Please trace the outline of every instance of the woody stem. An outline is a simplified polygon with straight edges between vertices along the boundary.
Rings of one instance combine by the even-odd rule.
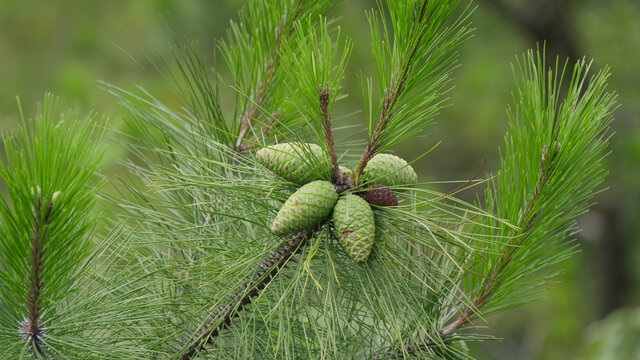
[[[43,333],[41,326],[41,297],[43,286],[42,272],[44,260],[44,256],[46,251],[44,242],[46,239],[46,227],[50,222],[53,203],[49,204],[43,212],[42,205],[42,199],[38,198],[36,204],[36,209],[34,223],[34,234],[31,239],[31,253],[28,289],[26,302],[27,304],[27,321],[23,330],[26,337],[31,344],[32,351],[41,354],[41,338]]]
[[[262,262],[252,279],[245,283],[241,290],[231,295],[228,303],[210,315],[211,319],[201,326],[189,340],[187,348],[182,354],[180,360],[188,360],[194,358],[198,352],[204,349],[208,344],[212,344],[225,328],[229,328],[233,320],[238,317],[267,286],[275,280],[278,273],[282,268],[286,267],[289,261],[304,248],[305,243],[313,236],[313,230],[307,230],[299,233],[293,236],[288,242],[273,253],[271,257]]]
[[[332,129],[330,121],[329,107],[330,97],[330,93],[328,88],[322,87],[319,92],[318,98],[320,106],[322,113],[322,122],[325,136],[329,150],[332,163],[334,168],[333,175],[334,180],[339,174],[339,167]]]

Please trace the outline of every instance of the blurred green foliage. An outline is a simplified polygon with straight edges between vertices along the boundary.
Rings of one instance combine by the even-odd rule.
[[[640,357],[640,328],[640,309],[623,309],[615,312],[605,319],[592,325],[588,328],[587,335],[588,342],[586,347],[583,352],[584,358],[590,360],[625,359],[639,359]]]
[[[4,129],[13,127],[17,118],[17,109],[14,98],[19,95],[26,102],[32,102],[41,97],[44,92],[50,90],[59,95],[66,105],[86,110],[92,108],[114,116],[119,111],[113,98],[99,88],[97,80],[103,80],[125,86],[140,85],[156,91],[164,85],[162,77],[152,70],[152,62],[157,63],[163,57],[170,57],[168,44],[186,37],[199,40],[206,51],[211,52],[214,36],[222,34],[226,28],[229,18],[238,6],[239,2],[198,0],[188,1],[166,0],[143,0],[137,1],[115,0],[106,1],[94,0],[62,0],[50,1],[28,0],[8,0],[0,2],[0,124]]]
[[[623,343],[637,341],[637,337],[619,337],[633,317],[619,314],[590,327],[618,306],[639,307],[640,294],[640,221],[640,132],[638,120],[640,114],[640,5],[634,0],[577,0],[572,3],[569,15],[578,53],[594,60],[596,69],[608,64],[612,67],[611,87],[620,94],[621,107],[616,116],[612,155],[608,158],[610,190],[600,195],[593,212],[580,220],[585,231],[577,238],[583,252],[561,266],[564,273],[558,284],[550,284],[550,302],[529,305],[489,319],[492,334],[503,337],[503,341],[474,346],[474,352],[488,359],[630,359],[611,348],[630,346]],[[92,109],[111,116],[116,127],[120,110],[115,100],[100,88],[98,81],[104,80],[124,88],[140,85],[171,106],[179,106],[166,88],[165,73],[155,71],[154,65],[171,58],[170,46],[187,38],[199,41],[206,58],[214,65],[214,38],[223,36],[229,21],[243,0],[108,0],[58,0],[54,1],[0,0],[0,131],[16,127],[19,118],[14,96],[20,96],[24,104],[34,104],[46,90],[61,96],[63,106],[85,111]],[[421,177],[432,180],[458,180],[471,178],[487,159],[486,172],[493,172],[497,168],[498,149],[506,129],[505,109],[510,102],[514,83],[510,65],[520,53],[535,46],[535,40],[513,21],[490,5],[488,0],[479,0],[472,21],[477,28],[475,37],[461,49],[462,64],[450,96],[452,105],[443,112],[426,137],[403,145],[397,151],[405,158],[414,158],[440,140],[444,141],[435,152],[417,161],[415,167]],[[358,74],[375,75],[370,57],[370,40],[363,10],[377,6],[374,0],[348,0],[338,12],[344,35],[354,38],[354,50],[345,80],[345,91],[351,96],[337,106],[336,112],[347,114],[362,110]],[[347,121],[365,123],[361,112]],[[115,157],[125,155],[114,151]],[[473,191],[465,195],[472,199]]]

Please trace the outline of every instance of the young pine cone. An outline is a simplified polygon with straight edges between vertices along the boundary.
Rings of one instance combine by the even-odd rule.
[[[375,223],[373,211],[368,203],[360,197],[352,194],[349,194],[337,201],[333,213],[333,217],[334,225],[341,243],[350,257],[357,263],[362,263],[366,261],[370,255],[375,237]]]
[[[360,195],[369,203],[373,205],[384,206],[398,206],[398,200],[394,192],[383,185],[378,184],[374,184],[360,193]]]
[[[328,218],[335,204],[338,199],[338,195],[334,187],[330,182],[321,180],[309,183],[301,187],[293,194],[286,201],[279,211],[270,229],[273,234],[280,235],[285,235],[294,233],[311,228],[313,226],[322,222]]]
[[[283,143],[263,148],[256,152],[256,160],[275,173],[289,181],[303,185],[315,180],[330,180],[333,167],[328,154],[315,144],[287,143]]]
[[[406,161],[399,157],[389,154],[377,154],[368,162],[364,170],[363,178],[365,182],[369,181],[385,185],[386,186],[399,186],[415,184],[417,181],[417,175],[414,170]]]

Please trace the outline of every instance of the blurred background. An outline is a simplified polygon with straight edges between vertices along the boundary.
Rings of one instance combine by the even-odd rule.
[[[593,58],[596,70],[608,64],[613,69],[609,87],[619,93],[619,108],[613,128],[615,132],[607,165],[611,172],[606,185],[609,190],[599,195],[592,212],[578,219],[583,230],[578,236],[580,253],[557,268],[562,273],[557,282],[548,286],[549,299],[489,318],[490,333],[504,340],[474,345],[473,350],[480,359],[640,359],[640,125],[640,2],[636,0],[476,0],[477,9],[472,17],[476,36],[461,48],[462,65],[456,72],[455,88],[450,93],[452,106],[445,110],[425,138],[397,149],[404,158],[414,158],[425,149],[442,140],[435,152],[417,162],[415,166],[422,178],[433,181],[470,179],[487,159],[486,171],[494,172],[497,164],[498,148],[506,129],[505,108],[510,102],[514,82],[510,66],[518,55],[545,39],[550,60],[559,55],[563,59]],[[26,112],[32,115],[45,90],[61,96],[61,106],[83,113],[93,109],[110,117],[112,126],[118,126],[120,109],[114,98],[100,88],[98,81],[102,80],[129,89],[139,85],[169,104],[176,103],[165,89],[165,79],[151,65],[170,57],[170,43],[187,39],[198,40],[207,59],[214,62],[214,38],[223,36],[229,20],[244,2],[240,0],[112,0],[108,1],[88,0],[1,0],[0,5],[0,130],[4,132],[18,126],[19,115],[15,97],[20,97]],[[352,95],[340,105],[340,112],[348,113],[361,108],[357,73],[375,74],[370,59],[370,40],[364,10],[375,6],[375,0],[348,0],[338,12],[343,33],[355,39],[355,48],[345,82],[345,91]],[[107,172],[118,172],[113,162],[124,153],[111,150]]]

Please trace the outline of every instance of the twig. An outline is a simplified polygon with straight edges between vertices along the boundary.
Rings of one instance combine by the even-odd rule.
[[[334,167],[333,177],[335,181],[339,177],[340,173],[336,150],[335,149],[334,139],[331,126],[330,120],[329,109],[330,93],[329,89],[325,87],[321,87],[319,91],[318,99],[319,103],[322,113],[322,122],[325,136],[329,149],[332,163]]]
[[[41,272],[44,264],[44,256],[46,251],[45,244],[47,227],[51,221],[51,215],[54,202],[52,201],[46,208],[43,215],[42,202],[42,198],[38,195],[35,212],[34,225],[34,234],[31,240],[31,259],[29,275],[29,281],[26,300],[27,304],[27,318],[21,327],[21,334],[30,344],[31,350],[38,355],[42,355],[43,342],[42,341],[45,331],[41,324],[41,301],[40,297],[44,286]]]
[[[301,14],[305,4],[306,0],[298,0],[296,9],[291,18],[285,14],[281,23],[276,32],[276,36],[274,48],[272,52],[271,57],[266,66],[265,74],[262,80],[258,85],[255,91],[256,97],[255,101],[249,103],[248,108],[242,117],[241,124],[237,140],[235,146],[236,152],[243,153],[242,145],[251,123],[256,116],[258,109],[262,107],[267,98],[267,91],[271,86],[280,64],[280,47],[283,41],[283,37],[290,37],[293,33],[295,29],[295,23]]]
[[[280,270],[285,267],[292,258],[303,249],[306,242],[310,239],[315,229],[298,233],[289,241],[283,246],[274,252],[271,257],[260,264],[259,269],[250,281],[245,284],[242,290],[232,295],[228,303],[210,315],[212,319],[200,327],[192,338],[187,342],[190,344],[180,358],[182,360],[187,360],[191,359],[208,344],[213,343],[214,339],[219,336],[222,330],[230,327],[233,320],[252,303],[253,299],[273,281]]]
[[[422,40],[424,33],[416,34],[416,31],[420,32],[420,27],[425,15],[429,0],[424,0],[422,6],[413,18],[414,26],[410,35],[409,44],[414,40],[415,36],[418,36],[404,66],[398,75],[398,79],[391,82],[390,86],[390,90],[386,92],[383,102],[381,112],[369,142],[366,147],[359,161],[356,169],[355,178],[356,185],[360,183],[361,176],[368,162],[377,152],[382,145],[380,141],[386,131],[392,116],[394,107],[405,89],[405,84],[414,61],[418,49]]]

